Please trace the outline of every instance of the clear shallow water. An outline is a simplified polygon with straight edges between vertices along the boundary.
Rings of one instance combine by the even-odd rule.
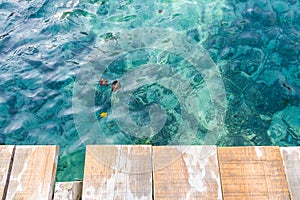
[[[91,95],[95,105],[91,109],[90,114],[100,127],[105,138],[93,133],[84,132],[74,124],[74,116],[84,115],[83,110],[72,107],[73,90],[81,73],[95,62],[104,63],[96,59],[115,56],[106,52],[115,53],[118,44],[125,43],[126,34],[134,29],[153,27],[171,30],[179,33],[195,44],[202,46],[220,70],[226,93],[226,116],[224,120],[224,130],[220,134],[217,144],[222,146],[243,145],[271,145],[290,146],[299,145],[300,139],[300,66],[299,62],[300,40],[300,2],[295,0],[284,0],[278,1],[268,0],[250,1],[218,0],[178,1],[164,0],[151,2],[139,1],[40,1],[0,1],[0,10],[0,139],[0,144],[60,144],[61,152],[57,180],[64,181],[82,178],[83,161],[85,144],[93,143],[104,144],[144,144],[165,145],[174,143],[185,144],[203,144],[208,128],[207,123],[210,119],[211,101],[203,76],[188,62],[174,53],[151,48],[129,51],[108,64],[103,72],[96,76],[89,77],[95,93]],[[128,101],[129,112],[125,115],[142,127],[150,123],[149,107],[154,103],[161,105],[166,113],[166,124],[158,133],[150,137],[138,137],[127,133],[118,125],[118,114],[112,112],[111,98],[114,94],[106,87],[98,86],[100,75],[110,80],[120,79],[130,72],[150,64],[169,64],[174,73],[170,78],[179,76],[192,86],[187,96],[196,96],[200,106],[195,109],[199,115],[196,121],[199,129],[192,136],[188,131],[184,138],[176,136],[181,123],[193,119],[194,113],[184,113],[178,96],[175,91],[162,84],[146,84],[136,89]],[[101,112],[108,112],[108,118],[98,117]],[[143,36],[138,40],[147,40],[153,36]],[[92,129],[87,125],[84,129]],[[146,80],[151,77],[144,75]],[[129,86],[135,81],[129,82]]]

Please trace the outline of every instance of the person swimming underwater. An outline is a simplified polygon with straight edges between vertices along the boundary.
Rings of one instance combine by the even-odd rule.
[[[112,91],[118,91],[121,87],[120,81],[119,80],[115,80],[110,84],[111,90]],[[99,82],[100,85],[103,86],[107,86],[109,85],[107,80],[102,78],[101,78]]]
[[[118,91],[121,87],[120,81],[118,80],[117,80],[113,81],[113,83],[111,85],[111,89],[114,93],[114,91]]]
[[[108,81],[102,78],[101,78],[99,82],[100,85],[103,86],[108,86]]]

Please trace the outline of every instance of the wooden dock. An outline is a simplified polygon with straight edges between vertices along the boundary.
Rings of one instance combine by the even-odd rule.
[[[0,146],[0,178],[1,182],[0,183],[1,194],[3,200],[22,200],[33,199],[37,200],[48,199],[52,199],[53,189],[56,172],[56,169],[59,151],[57,146]]]
[[[260,200],[269,199],[280,200],[291,199],[296,200],[300,199],[300,147],[229,147],[203,146],[157,146],[139,145],[135,146],[125,145],[106,146],[94,145],[87,146],[83,181],[59,183],[54,184],[58,155],[58,146],[12,146],[0,146],[0,194],[3,200],[51,200],[77,200],[81,199],[88,200],[108,199],[145,200],[155,199],[159,200],[210,199],[228,200],[255,199]]]

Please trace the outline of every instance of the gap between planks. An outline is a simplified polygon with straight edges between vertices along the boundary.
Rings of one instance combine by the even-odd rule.
[[[10,154],[7,158],[10,162],[7,162],[7,167],[9,164],[9,168],[5,167],[6,173],[6,181],[4,190],[1,186],[3,194],[1,199],[8,199],[6,200],[16,199],[37,200],[35,199],[44,200],[52,200],[54,182],[56,173],[57,162],[58,156],[58,146],[12,146],[12,150]],[[1,158],[1,174],[3,171],[3,155]],[[1,156],[5,153],[2,147],[1,152]]]
[[[11,174],[12,164],[14,156],[15,150],[15,146],[13,145],[1,145],[0,148],[0,181],[1,179],[0,186],[0,195],[2,198],[2,200],[5,200],[6,198],[7,191],[9,182],[10,174]]]

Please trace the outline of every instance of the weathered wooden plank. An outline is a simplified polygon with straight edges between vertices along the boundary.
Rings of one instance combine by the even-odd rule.
[[[82,197],[84,200],[91,199],[145,199],[152,199],[152,169],[151,146],[131,146],[127,145],[121,146],[122,145],[112,146],[95,146],[91,145],[86,147],[86,152],[83,187],[83,193]]]
[[[218,148],[218,154],[223,194],[223,198],[227,200],[234,199],[255,199],[259,200],[270,199],[279,199],[281,200],[290,199],[288,188],[281,157],[279,147],[226,147],[222,148]]]
[[[291,199],[295,200],[300,199],[300,147],[281,147],[280,149],[283,160],[284,165],[288,184],[289,189],[291,197]]]
[[[10,176],[7,194],[7,200],[13,199],[40,200],[52,199],[53,189],[56,171],[59,150],[58,146],[16,146],[13,164],[12,169]]]
[[[154,170],[154,199],[158,200],[199,199],[222,199],[222,195],[219,172],[216,146],[153,146]]]
[[[55,200],[77,200],[81,199],[82,193],[82,181],[75,181],[73,182],[56,182],[55,186],[54,199]]]
[[[1,145],[0,148],[0,197],[2,200],[5,196],[5,190],[7,186],[8,182],[8,177],[10,168],[11,160],[12,159],[14,146],[12,145]]]

